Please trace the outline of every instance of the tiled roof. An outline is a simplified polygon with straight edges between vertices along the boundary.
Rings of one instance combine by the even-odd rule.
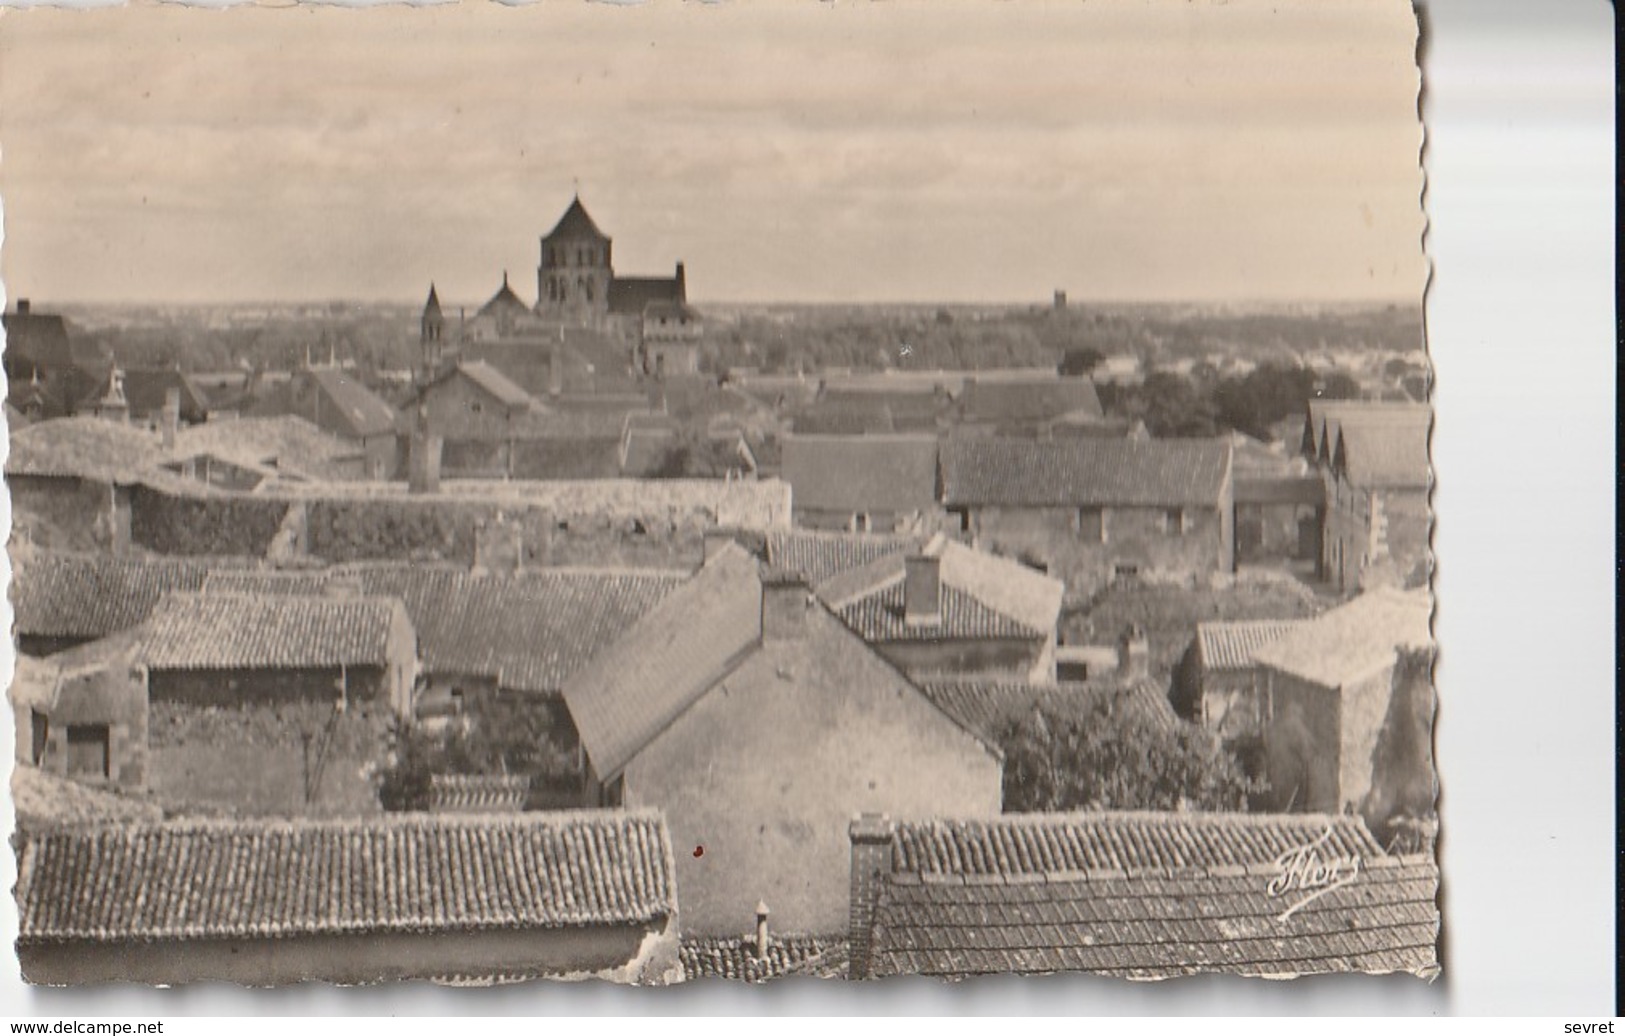
[[[1423,421],[1389,424],[1370,424],[1346,419],[1339,424],[1334,441],[1333,468],[1353,485],[1360,488],[1427,488],[1431,480],[1431,465],[1429,453],[1429,424]]]
[[[184,422],[201,422],[207,418],[210,408],[208,396],[187,374],[175,368],[121,368],[123,392],[132,418],[142,418],[159,413],[165,404],[168,391],[172,389],[180,392],[178,418]],[[105,393],[105,386],[96,388],[87,398],[80,401],[80,410],[95,406]]]
[[[944,500],[948,505],[1063,506],[1216,506],[1230,473],[1230,445],[1222,440],[1127,440],[1089,438],[1050,442],[1003,439],[954,439],[943,446]]]
[[[663,820],[654,812],[573,811],[495,816],[412,815],[331,821],[187,821],[48,833],[29,839],[19,862],[20,938],[26,942],[289,937],[301,935],[541,928],[644,922],[673,915],[676,908],[672,857]]]
[[[1014,680],[972,679],[968,680],[926,680],[919,685],[926,695],[963,726],[976,732],[985,740],[998,741],[1006,724],[1020,718],[1041,705],[1070,705],[1073,712],[1085,702],[1103,704],[1115,711],[1123,710],[1165,730],[1177,729],[1183,725],[1163,690],[1147,681],[1124,686],[1114,681],[1079,683],[1033,684]]]
[[[1190,868],[1216,868],[1272,864],[1285,852],[1325,838],[1322,848],[1325,858],[1356,855],[1368,860],[1383,855],[1381,848],[1359,817],[1314,814],[1168,813],[1152,812],[1011,813],[991,820],[937,820],[897,823],[892,846],[892,872],[925,875],[1017,877],[1095,872],[1165,873]]]
[[[396,637],[410,634],[410,624],[401,601],[392,598],[174,593],[161,600],[146,623],[133,632],[141,660],[154,669],[288,669],[378,665],[390,663]]]
[[[1063,417],[1084,418],[1102,418],[1104,414],[1092,380],[1087,378],[1050,376],[1023,381],[967,378],[960,399],[962,413],[971,420],[1030,423],[1043,422]]]
[[[940,617],[938,622],[910,624],[905,621],[904,584],[899,579],[832,610],[855,632],[867,641],[970,639],[1044,639],[1045,631],[1022,623],[989,607],[967,592],[946,584],[941,587],[939,607]]]
[[[487,813],[517,812],[522,810],[530,790],[531,779],[526,776],[487,774],[466,775],[460,774],[433,774],[430,783],[430,810],[434,812]]]
[[[1392,403],[1340,400],[1313,400],[1308,403],[1307,421],[1304,427],[1305,451],[1314,456],[1326,455],[1329,459],[1341,427],[1346,424],[1368,427],[1426,427],[1432,423],[1431,406],[1419,403]]]
[[[1340,688],[1344,682],[1367,675],[1392,662],[1399,648],[1422,649],[1432,647],[1431,620],[1433,605],[1431,592],[1425,588],[1411,591],[1373,590],[1312,620],[1302,622],[1284,636],[1254,650],[1253,657],[1259,664],[1297,676],[1328,688]]]
[[[461,362],[442,376],[442,380],[459,374],[466,377],[482,390],[511,410],[536,410],[541,408],[541,403],[494,366],[479,360]]]
[[[367,594],[396,597],[404,601],[416,631],[423,668],[432,673],[491,678],[507,690],[555,693],[582,666],[685,580],[687,573],[645,570],[542,569],[511,575],[470,573],[467,569],[386,564],[352,564],[312,573],[216,572],[204,584],[208,592],[309,594],[321,591],[334,578],[357,578]]]
[[[563,696],[594,769],[603,780],[615,776],[648,742],[705,693],[751,647],[759,643],[761,628],[761,590],[757,560],[733,544],[707,562],[698,573],[645,615],[626,633],[563,684]]]
[[[796,435],[783,438],[781,476],[792,485],[794,507],[798,510],[846,512],[912,512],[936,507],[938,440],[929,435],[863,436],[818,436]]]
[[[607,293],[607,308],[611,313],[641,316],[647,306],[651,303],[661,301],[683,303],[685,291],[683,282],[676,278],[632,277],[615,276],[610,280]]]
[[[919,548],[924,541],[919,537],[872,534],[849,534],[794,530],[771,532],[767,538],[767,561],[775,567],[804,573],[811,585],[817,586],[839,573],[864,566],[881,558]]]
[[[506,314],[530,316],[530,309],[517,295],[510,286],[506,272],[504,272],[503,283],[497,291],[477,312],[477,316],[500,316]]]
[[[263,465],[315,478],[338,480],[361,477],[364,457],[355,445],[326,432],[297,414],[212,421],[184,428],[178,432],[172,457],[183,458],[207,453],[240,464]]]
[[[84,555],[35,550],[16,550],[13,555],[14,573],[11,592],[18,635],[29,636],[96,639],[127,630],[145,621],[164,594],[174,591],[195,591],[202,587],[210,567],[202,562],[173,558],[126,559],[100,555]]]
[[[1274,867],[1129,877],[1109,875],[1019,883],[903,882],[883,883],[875,910],[870,973],[877,976],[912,974],[959,977],[977,974],[1083,972],[1133,978],[1157,978],[1212,971],[1259,977],[1336,972],[1435,974],[1438,967],[1438,869],[1431,857],[1367,857],[1354,881],[1308,902],[1288,916],[1293,899],[1268,894]]]
[[[1324,506],[1326,502],[1326,485],[1319,476],[1237,477],[1233,493],[1237,504],[1288,504],[1314,506]]]
[[[1228,670],[1255,668],[1254,652],[1261,647],[1279,640],[1303,625],[1305,620],[1261,620],[1230,622],[1204,622],[1197,625],[1197,642],[1202,665],[1209,670]]]
[[[395,430],[396,416],[393,408],[356,379],[352,373],[332,368],[317,368],[308,372],[313,381],[336,409],[353,437],[367,437],[391,433]]]
[[[542,240],[547,241],[560,237],[578,237],[585,236],[607,241],[608,239],[596,225],[577,196],[573,200],[556,225]]]
[[[1064,583],[1008,560],[968,548],[939,534],[919,549],[922,554],[938,559],[944,623],[910,629],[903,625],[903,592],[907,553],[890,553],[860,568],[838,574],[816,585],[819,596],[866,640],[1002,637],[1045,637],[1056,627],[1065,590]]]
[[[795,975],[819,977],[840,977],[844,975],[847,958],[846,940],[800,935],[770,936],[765,957],[756,957],[754,937],[685,937],[681,942],[680,955],[685,981],[704,979],[725,979],[755,983]]]
[[[11,438],[10,452],[5,465],[6,474],[84,478],[117,483],[135,482],[161,458],[161,445],[158,435],[141,427],[95,417],[72,417],[41,422],[15,431]]]

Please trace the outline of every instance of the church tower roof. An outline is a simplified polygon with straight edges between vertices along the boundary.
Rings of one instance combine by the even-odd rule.
[[[423,319],[435,318],[439,318],[442,311],[435,286],[432,282],[429,293],[423,312]]]
[[[577,195],[556,225],[543,240],[552,240],[558,238],[569,238],[576,239],[588,237],[604,241],[610,240],[596,225],[588,213]]]
[[[514,309],[522,313],[529,313],[529,308],[517,295],[511,288],[506,270],[504,271],[502,287],[478,310],[478,316],[491,315],[505,309]]]

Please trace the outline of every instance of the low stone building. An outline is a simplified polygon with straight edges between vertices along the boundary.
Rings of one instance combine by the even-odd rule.
[[[893,822],[882,816],[862,815],[850,824],[850,978],[859,979],[912,975],[957,979],[979,975],[1081,972],[1149,980],[1205,972],[1277,977],[1336,972],[1436,974],[1439,967],[1439,871],[1432,854],[1387,855],[1358,818],[1332,815],[1095,812]],[[1318,885],[1298,883],[1304,866],[1314,867]]]
[[[1252,658],[1267,674],[1268,698],[1262,709],[1264,773],[1270,787],[1261,804],[1268,809],[1332,812],[1364,808],[1370,796],[1388,782],[1409,780],[1410,774],[1385,773],[1384,741],[1396,736],[1431,745],[1432,685],[1423,671],[1424,707],[1396,709],[1394,675],[1401,651],[1432,652],[1430,591],[1376,590],[1297,626],[1278,638],[1253,650]],[[1431,781],[1431,754],[1422,762]]]
[[[1113,580],[1152,576],[1194,578],[1232,571],[1234,560],[1232,475],[1229,443],[1222,440],[1121,440],[1084,438],[1050,442],[1004,439],[949,439],[942,451],[942,501],[974,547],[1013,557],[1065,581],[1070,599],[1084,599]]]
[[[938,489],[938,441],[934,435],[796,435],[783,438],[781,477],[790,484],[796,525],[810,529],[881,533],[932,531],[942,526]]]
[[[1236,754],[1251,776],[1261,776],[1264,770],[1263,751],[1265,734],[1270,720],[1269,671],[1254,657],[1258,649],[1284,638],[1303,625],[1306,620],[1257,620],[1230,622],[1206,622],[1199,624],[1192,645],[1176,670],[1171,695],[1180,714],[1208,729]]]
[[[564,697],[578,730],[602,804],[660,807],[677,843],[686,932],[708,936],[736,935],[750,926],[758,901],[769,901],[780,933],[837,936],[848,920],[843,869],[845,824],[853,810],[997,812],[1002,799],[999,753],[954,720],[826,610],[799,578],[760,573],[758,560],[729,545],[565,685]]]
[[[365,455],[366,478],[373,480],[393,479],[402,466],[397,433],[396,411],[362,382],[356,372],[333,365],[307,364],[286,381],[267,388],[246,410],[245,416],[267,417],[285,415],[298,416],[351,443]]]
[[[148,695],[146,670],[135,662],[131,649],[91,660],[64,665],[60,658],[40,660],[19,655],[9,695],[16,720],[16,764],[88,784],[134,790],[145,786],[147,777]]]
[[[216,980],[260,987],[315,980],[346,984],[413,979],[489,982],[582,975],[652,983],[681,980],[673,849],[661,818],[651,812],[579,811],[560,814],[426,815],[320,821],[183,821],[110,825],[39,832],[25,838],[18,853],[19,959],[28,982],[69,985],[116,981],[174,984]]]

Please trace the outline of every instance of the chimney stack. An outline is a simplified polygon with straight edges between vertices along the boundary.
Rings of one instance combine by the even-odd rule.
[[[20,316],[29,316],[31,312],[31,301],[27,298],[19,298],[16,304],[16,313]]]
[[[796,640],[804,636],[810,602],[810,592],[805,576],[799,572],[772,570],[761,576],[761,635],[763,643]]]
[[[942,616],[941,603],[941,557],[925,553],[905,557],[904,609],[905,624],[911,626],[931,625],[940,622]]]
[[[1149,643],[1145,631],[1138,624],[1127,627],[1119,642],[1119,679],[1125,683],[1139,682],[1149,678]]]
[[[409,440],[408,473],[408,490],[414,494],[429,494],[438,492],[443,444],[442,437],[431,434],[426,408],[421,405]]]
[[[548,385],[548,392],[550,396],[558,397],[562,392],[563,384],[563,366],[561,355],[563,344],[563,329],[561,326],[560,331],[561,343],[549,352]]]
[[[754,952],[756,959],[761,960],[767,956],[768,944],[768,918],[770,911],[764,900],[759,902],[756,909],[756,922]]]
[[[893,827],[889,819],[881,814],[865,813],[854,819],[849,828],[850,847],[849,950],[848,978],[861,981],[870,977],[870,955],[872,943],[873,914],[880,887],[890,870],[890,857],[893,838]]]
[[[180,391],[177,387],[166,390],[160,425],[162,445],[166,452],[174,449],[178,432],[180,405]]]

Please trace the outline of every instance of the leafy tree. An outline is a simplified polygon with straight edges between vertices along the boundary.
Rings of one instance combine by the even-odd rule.
[[[1332,400],[1357,400],[1362,397],[1363,391],[1359,382],[1350,375],[1342,371],[1335,371],[1326,376],[1320,392],[1321,398]]]
[[[1059,367],[1059,373],[1064,376],[1087,376],[1102,364],[1107,357],[1094,347],[1067,348]]]
[[[1079,704],[1053,698],[1040,701],[1028,714],[1007,720],[998,740],[1005,755],[1004,804],[1007,811],[1056,811],[1081,809],[1212,810],[1245,810],[1248,795],[1260,790],[1212,735],[1198,727],[1183,723],[1172,730],[1148,714],[1107,696],[1094,696]]]
[[[1262,364],[1241,378],[1225,378],[1213,389],[1213,399],[1218,419],[1226,426],[1260,439],[1268,439],[1271,426],[1285,417],[1302,413],[1315,388],[1315,375],[1305,367],[1276,364]]]
[[[1124,389],[1119,396],[1124,416],[1143,421],[1154,438],[1210,437],[1217,433],[1217,424],[1211,401],[1200,393],[1189,379],[1169,371],[1155,371],[1148,374],[1141,385]]]
[[[434,775],[527,775],[542,783],[570,782],[580,777],[573,754],[562,742],[559,717],[551,708],[527,696],[498,692],[466,695],[464,714],[444,724],[398,720],[390,733],[389,755],[377,775],[379,799],[386,811],[427,810]]]

